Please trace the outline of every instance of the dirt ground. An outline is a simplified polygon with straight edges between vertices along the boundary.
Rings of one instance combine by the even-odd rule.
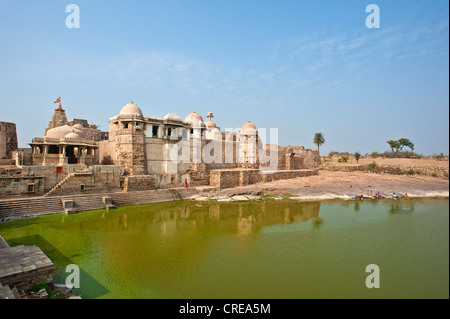
[[[223,195],[246,194],[250,194],[259,192],[277,195],[287,194],[305,199],[320,199],[347,198],[352,195],[366,195],[372,191],[372,195],[379,191],[383,195],[388,195],[394,192],[398,194],[403,194],[407,193],[409,197],[420,197],[449,196],[449,181],[440,178],[425,176],[409,176],[399,175],[379,174],[364,172],[337,172],[320,170],[319,175],[278,181],[267,183],[262,183],[241,187],[220,190],[217,194]]]
[[[361,165],[370,164],[374,162],[378,165],[383,166],[396,165],[402,167],[420,166],[429,167],[449,167],[449,160],[438,160],[430,158],[418,159],[396,158],[360,158],[359,163],[356,162],[356,160],[353,156],[349,156],[349,159],[347,163],[339,163],[338,159],[342,156],[334,156],[330,159],[327,157],[322,157],[322,165],[343,166],[353,166],[359,164]]]

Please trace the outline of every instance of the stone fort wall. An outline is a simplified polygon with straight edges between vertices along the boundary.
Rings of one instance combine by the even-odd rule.
[[[0,122],[0,159],[12,159],[12,152],[16,150],[18,146],[16,127],[15,123],[4,122]]]

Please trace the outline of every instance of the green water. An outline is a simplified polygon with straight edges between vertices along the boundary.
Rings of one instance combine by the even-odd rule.
[[[0,234],[12,245],[38,245],[55,263],[55,282],[64,282],[67,275],[64,268],[69,264],[77,264],[81,270],[80,288],[78,292],[85,298],[449,298],[449,199],[401,199],[374,201],[328,201],[304,202],[289,200],[268,200],[228,203],[184,201],[79,213],[71,215],[60,214],[0,223]],[[364,271],[368,264],[377,264],[380,270],[380,288],[367,289],[365,283],[368,274]]]

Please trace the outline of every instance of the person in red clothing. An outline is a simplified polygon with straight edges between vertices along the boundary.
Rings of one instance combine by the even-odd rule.
[[[187,179],[185,179],[185,186],[187,189],[188,186]]]

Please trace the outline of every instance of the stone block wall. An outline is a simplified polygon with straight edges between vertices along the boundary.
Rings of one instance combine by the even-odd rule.
[[[111,165],[113,164],[115,159],[116,159],[116,151],[115,146],[113,142],[108,140],[104,140],[99,142],[99,150],[98,148],[99,156],[99,163],[103,165]]]
[[[240,170],[212,170],[214,171],[210,171],[210,186],[212,186],[222,188],[228,188],[232,187],[239,186],[241,178],[240,176],[241,176]]]
[[[122,133],[115,136],[115,151],[117,158],[113,159],[114,164],[124,166],[127,173],[131,175],[142,175],[147,173],[146,168],[145,143],[145,137],[143,133],[138,133],[127,130]]]
[[[115,166],[98,165],[91,168],[86,172],[79,172],[75,171],[71,173],[73,175],[50,194],[55,195],[62,195],[90,193],[107,192],[121,190],[124,179],[123,177],[124,171],[123,167]]]
[[[314,169],[294,170],[287,170],[262,173],[257,169],[244,169],[240,170],[214,170],[210,172],[210,186],[222,188],[226,188],[249,185],[261,182],[268,182],[285,179],[310,176],[318,174],[318,170]]]
[[[13,152],[12,157],[14,161],[14,165],[20,166],[25,165],[31,165],[32,163],[32,158],[33,154],[32,153],[32,148],[20,148]]]
[[[16,161],[12,159],[1,159],[0,157],[0,166],[7,165],[15,165]]]
[[[317,168],[320,164],[320,155],[318,149],[306,149],[302,146],[278,146],[278,170],[289,170],[310,169]],[[269,154],[268,150],[270,146],[268,143],[265,147],[266,154]],[[268,166],[268,164],[261,164],[261,166]]]
[[[304,169],[300,170],[292,170],[276,171],[272,173],[261,174],[261,181],[264,182],[268,182],[285,179],[290,179],[300,177],[305,177],[314,175],[318,175],[318,170],[316,169]]]
[[[320,164],[321,160],[320,159],[319,149],[304,149],[302,150],[295,151],[295,155],[296,159],[297,157],[301,159],[302,167],[296,167],[293,169],[310,169],[317,168]]]
[[[240,176],[239,186],[242,186],[249,185],[257,183],[261,181],[261,177],[260,172],[259,170],[244,170],[246,171],[241,171]]]
[[[4,122],[0,122],[0,159],[12,159],[12,152],[16,150],[18,146],[16,127],[15,123]]]
[[[78,169],[81,169],[85,166],[73,165],[63,165],[62,169],[60,174],[57,169],[58,165],[49,166],[37,165],[31,166],[22,166],[22,176],[26,177],[31,176],[39,176],[44,177],[44,191],[48,191],[52,188],[67,175],[73,172]]]
[[[50,259],[36,246],[18,246],[14,247],[8,247],[0,249],[0,281],[2,285],[14,285],[17,289],[25,291],[32,288],[33,285],[43,281],[49,284],[53,281],[53,277],[54,265]]]
[[[209,185],[210,181],[210,171],[188,171],[189,180],[189,186],[205,186]]]
[[[44,177],[30,176],[0,176],[0,198],[3,198],[16,195],[26,196],[43,195],[44,193]]]
[[[124,191],[128,192],[131,191],[136,191],[151,190],[155,189],[155,176],[153,175],[134,175],[132,176],[126,176],[124,180]]]

